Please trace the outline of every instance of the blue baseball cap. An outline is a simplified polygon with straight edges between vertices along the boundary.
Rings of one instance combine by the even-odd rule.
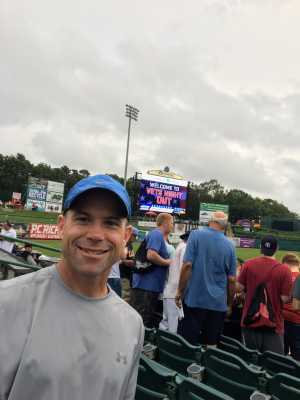
[[[139,232],[139,230],[137,228],[133,227],[132,229],[132,233],[134,236],[138,236]]]
[[[74,201],[82,194],[89,190],[94,189],[104,189],[112,192],[117,196],[124,207],[127,216],[131,216],[131,202],[128,193],[124,187],[117,181],[108,175],[102,175],[98,174],[100,175],[89,176],[83,179],[78,182],[71,188],[66,197],[64,204],[64,211],[68,210],[71,206]]]

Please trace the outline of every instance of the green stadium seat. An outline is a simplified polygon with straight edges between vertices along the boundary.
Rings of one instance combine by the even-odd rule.
[[[162,393],[156,392],[141,386],[138,384],[136,388],[135,400],[170,400],[169,397]]]
[[[205,367],[204,383],[218,390],[227,394],[233,398],[239,400],[248,400],[251,394],[256,390],[264,390],[263,383],[266,384],[265,373],[249,366],[247,363],[240,358],[216,348],[208,348],[203,355],[202,363]]]
[[[170,393],[174,397],[175,387],[175,380],[176,372],[160,364],[153,360],[148,359],[147,357],[142,354],[140,361],[137,383],[139,387],[138,394],[139,392],[139,399],[147,399],[146,395],[159,396],[154,398],[163,398],[168,397]],[[163,397],[159,397],[160,394]]]
[[[179,335],[158,329],[157,334],[157,341],[159,362],[164,365],[186,376],[186,371],[188,366],[194,363],[200,364],[202,355],[202,346],[194,346],[190,344],[183,338]]]
[[[145,331],[144,344],[150,343],[152,344],[156,344],[156,329],[152,328],[149,328],[145,327]]]
[[[300,378],[293,377],[283,373],[280,373],[273,376],[270,380],[268,384],[268,393],[272,396],[272,400],[300,400]]]
[[[194,381],[193,379],[180,376],[176,376],[177,391],[177,395],[176,399],[179,400],[232,400],[232,398],[225,394],[200,382]]]
[[[259,365],[267,372],[271,375],[274,375],[280,373],[284,373],[295,377],[300,378],[300,363],[295,360],[289,356],[281,355],[270,351],[266,351],[260,355],[259,360]]]
[[[227,336],[222,335],[218,346],[221,350],[228,352],[235,355],[239,357],[247,363],[249,364],[253,364],[257,365],[258,363],[259,358],[260,354],[259,352],[255,350],[249,349],[247,347],[237,340],[229,337]]]

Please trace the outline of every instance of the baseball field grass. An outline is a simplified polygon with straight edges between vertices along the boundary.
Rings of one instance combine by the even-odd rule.
[[[248,259],[255,257],[260,255],[260,250],[258,249],[246,248],[237,248],[236,251],[237,257],[238,257],[245,261]],[[61,241],[59,240],[33,240],[38,244],[43,244],[57,249],[61,249]],[[278,250],[276,254],[276,258],[280,261],[285,254],[289,252],[288,251],[284,251]],[[53,252],[49,250],[42,250],[41,252],[44,254],[51,256],[57,256],[58,254],[57,252]],[[139,244],[137,241],[134,245],[135,250],[138,248]],[[292,252],[298,255],[300,258],[300,253],[294,252]]]
[[[37,222],[38,223],[56,223],[57,221],[58,214],[26,210],[18,210],[14,209],[0,208],[0,222],[3,222],[8,219],[14,223],[25,223],[25,224]],[[260,255],[259,249],[245,248],[237,248],[236,250],[237,256],[244,260]],[[61,240],[33,240],[33,242],[55,248],[60,250],[61,246]],[[40,249],[43,254],[52,256],[56,256],[59,254],[50,250]],[[276,257],[279,261],[287,251],[283,251],[279,250],[276,254]],[[138,246],[138,243],[135,243],[135,250]],[[300,253],[297,253],[299,257]]]

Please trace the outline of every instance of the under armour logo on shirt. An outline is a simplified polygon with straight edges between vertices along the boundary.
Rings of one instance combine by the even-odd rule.
[[[127,359],[126,355],[119,352],[117,352],[117,356],[116,361],[120,363],[121,362],[123,362],[123,364],[127,364]]]

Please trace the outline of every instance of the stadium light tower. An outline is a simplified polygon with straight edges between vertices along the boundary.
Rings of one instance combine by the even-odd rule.
[[[125,161],[124,180],[124,187],[126,188],[127,177],[128,159],[129,151],[130,137],[131,125],[131,121],[132,119],[137,122],[139,110],[131,105],[126,104],[126,111],[125,116],[129,118],[128,131],[127,140],[126,157]]]

